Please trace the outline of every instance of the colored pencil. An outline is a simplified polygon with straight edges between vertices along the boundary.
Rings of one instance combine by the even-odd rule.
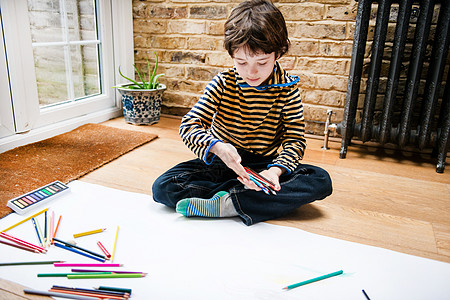
[[[83,269],[71,269],[72,272],[108,272],[121,274],[119,273],[128,273],[145,274],[147,273],[141,272],[130,271],[126,271],[108,270],[101,270]]]
[[[54,263],[54,267],[120,267],[124,266],[122,264],[110,263],[98,264],[100,263]]]
[[[56,238],[52,238],[56,241],[63,244],[68,247],[74,248],[85,252],[98,257],[102,259],[102,260],[106,260],[106,258],[104,255],[96,253],[90,250],[80,247],[76,245],[72,244],[69,243]]]
[[[40,229],[39,231],[38,225],[33,217],[31,220],[36,232],[40,246],[43,247],[43,243],[42,238],[40,234]]]
[[[290,285],[287,286],[282,289],[284,289],[288,290],[301,286],[314,282],[329,278],[335,276],[343,274],[343,272],[344,271],[340,270],[338,271],[324,275],[314,278],[297,283]]]
[[[67,275],[67,278],[70,279],[88,279],[107,278],[139,278],[147,276],[144,274],[138,274],[134,273],[130,274],[131,273],[123,274],[116,274],[112,273],[114,274],[98,274],[78,275]]]
[[[35,265],[50,264],[61,263],[61,261],[31,261],[27,262],[14,262],[0,263],[0,266],[7,266],[24,265]]]
[[[259,174],[246,167],[244,167],[248,174],[251,180],[253,181],[259,186],[257,182],[261,183],[264,187],[268,189],[272,194],[276,195],[276,190],[274,184],[267,180]]]
[[[43,241],[44,245],[47,245],[47,235],[48,231],[47,229],[48,223],[47,225],[48,221],[47,212],[46,210],[44,213],[44,236]]]
[[[255,171],[248,167],[244,167],[245,170],[246,168],[246,171],[251,173],[253,175],[257,177],[258,177],[266,182],[274,189],[275,189],[275,184],[271,182],[271,181],[264,177],[259,173]]]
[[[116,288],[100,287],[105,289],[96,288],[92,289],[80,288],[67,287],[55,285],[53,285],[51,289],[65,291],[77,291],[90,292],[102,295],[108,295],[121,296],[128,297],[131,293],[131,289],[121,288]]]
[[[62,216],[60,215],[58,219],[58,221],[55,229],[53,234],[53,238],[57,237],[56,236],[56,234],[58,230],[60,224],[61,218]],[[53,241],[52,242],[53,244]]]
[[[112,261],[110,262],[113,262],[115,254],[116,246],[118,237],[119,227],[118,225],[117,227],[115,237],[113,248],[112,255],[110,260]]]
[[[98,289],[101,290],[112,291],[123,292],[127,293],[131,295],[132,291],[132,289],[122,288],[115,287],[99,286]]]
[[[363,288],[362,292],[366,298],[367,300],[371,300],[370,299],[368,295]]]
[[[43,235],[37,219],[33,218],[34,222],[36,226],[38,233],[39,236],[41,241],[42,241],[41,244],[42,247],[45,248],[45,243]]]
[[[270,195],[270,193],[268,189],[262,185],[259,181],[255,179],[255,177],[250,174],[249,175],[250,179],[264,192],[269,195]]]
[[[57,292],[71,294],[75,295],[94,296],[103,299],[127,299],[129,298],[129,294],[125,293],[111,292],[101,291],[93,289],[74,288],[70,288],[57,286],[54,286],[48,291],[53,292]]]
[[[46,252],[46,249],[44,248],[30,243],[14,237],[3,232],[0,232],[0,237],[2,237],[9,240],[21,245],[30,247],[35,249],[41,252]]]
[[[92,297],[76,295],[72,295],[63,293],[52,292],[44,291],[40,291],[34,290],[24,289],[24,293],[28,294],[41,295],[43,296],[58,297],[70,299],[89,300],[95,299],[98,300],[98,297]]]
[[[103,252],[108,259],[111,258],[111,255],[99,240],[97,243],[97,244],[99,247]]]
[[[1,230],[1,232],[5,232],[25,222],[39,215],[48,210],[48,208],[47,208],[43,210],[26,218],[19,222],[3,230]]]
[[[36,249],[22,245],[17,244],[13,243],[5,242],[7,241],[0,240],[0,243],[6,245],[14,247],[20,249],[36,253],[42,253]]]
[[[100,233],[106,230],[106,228],[102,229],[98,229],[85,232],[84,232],[73,234],[73,237],[76,238],[84,236],[93,234]]]
[[[71,295],[76,295],[94,297],[102,299],[127,299],[130,298],[124,295],[106,295],[99,293],[95,292],[91,292],[79,290],[70,290],[60,289],[56,288],[56,289],[53,288],[48,291],[53,292],[57,292],[66,294]]]
[[[54,227],[55,215],[54,211],[52,211],[51,221],[50,232],[51,233],[50,236],[50,240],[52,243],[52,238],[54,237],[53,235],[54,231]]]
[[[69,247],[59,243],[54,243],[54,245],[60,248],[76,253],[92,259],[103,262],[105,261],[105,259],[89,254],[76,249],[71,247]]]
[[[73,273],[39,273],[38,272],[37,277],[66,277],[69,275],[79,275],[96,274],[113,274],[110,272],[93,272],[95,273],[89,272],[75,272]]]

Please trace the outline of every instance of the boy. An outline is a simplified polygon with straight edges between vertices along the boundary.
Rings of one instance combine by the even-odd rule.
[[[182,119],[179,131],[184,142],[199,158],[181,163],[161,175],[153,185],[153,199],[174,209],[185,216],[224,217],[238,216],[248,225],[282,216],[307,203],[324,198],[332,193],[331,180],[327,172],[318,167],[300,164],[305,148],[303,109],[297,84],[300,78],[287,74],[276,60],[288,52],[289,42],[285,21],[281,13],[271,2],[263,0],[252,0],[241,3],[233,10],[225,25],[224,46],[234,61],[234,67],[215,76],[207,86],[203,95],[195,105]],[[253,169],[273,184],[272,192],[253,181],[244,166]]]

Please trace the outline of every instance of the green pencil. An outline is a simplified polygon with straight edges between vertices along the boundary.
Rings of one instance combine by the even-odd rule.
[[[62,261],[58,260],[60,261],[38,261],[20,262],[10,262],[0,263],[0,266],[6,266],[23,265],[33,265],[48,264],[61,263]]]
[[[37,274],[37,277],[66,277],[69,275],[82,275],[93,274],[98,275],[102,274],[103,275],[108,274],[112,274],[112,272],[73,272],[69,273],[41,273]]]
[[[119,274],[114,273],[110,274],[96,274],[76,275],[67,275],[67,278],[70,279],[87,279],[106,278],[136,278],[145,277],[145,274],[130,273],[126,274]]]
[[[282,289],[284,289],[288,290],[304,285],[321,280],[325,279],[342,274],[343,274],[343,271],[341,270],[328,274],[324,275],[314,278],[297,283],[290,285],[287,286]]]

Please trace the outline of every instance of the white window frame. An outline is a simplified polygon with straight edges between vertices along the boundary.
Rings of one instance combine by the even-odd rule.
[[[102,76],[103,83],[102,94],[78,101],[70,102],[63,105],[55,105],[39,109],[36,80],[28,15],[22,12],[27,11],[26,0],[0,0],[0,6],[3,24],[15,24],[20,26],[4,26],[8,76],[10,85],[10,102],[13,98],[13,106],[15,121],[14,134],[0,138],[0,153],[18,146],[37,141],[68,131],[87,123],[98,123],[122,115],[121,100],[119,93],[112,86],[124,81],[116,75],[119,64],[126,73],[132,73],[134,59],[132,13],[132,7],[131,0],[101,0],[98,12],[101,19],[99,33],[103,37],[102,44],[103,55],[101,64],[103,69]],[[6,96],[0,93],[0,107],[5,106]],[[11,39],[12,36],[30,36],[30,39]],[[87,112],[73,118],[74,111]],[[2,72],[2,66],[0,61],[0,72]]]

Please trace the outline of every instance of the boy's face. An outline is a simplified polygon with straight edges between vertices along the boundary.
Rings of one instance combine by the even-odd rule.
[[[247,48],[242,47],[237,49],[234,53],[233,58],[234,64],[239,75],[251,86],[258,86],[265,82],[269,78],[272,73],[274,66],[276,58],[275,57],[275,53],[273,52],[269,54],[261,53],[250,53]]]

